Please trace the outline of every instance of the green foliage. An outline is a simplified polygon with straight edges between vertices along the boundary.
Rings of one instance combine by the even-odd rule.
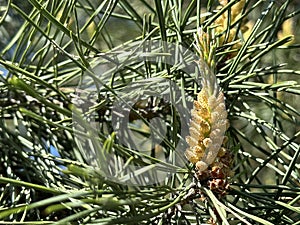
[[[0,224],[206,224],[211,216],[221,224],[300,224],[299,201],[300,186],[299,161],[299,127],[300,107],[298,103],[299,95],[299,30],[294,29],[294,38],[285,32],[289,29],[285,22],[292,18],[295,29],[299,24],[299,4],[296,0],[284,1],[248,0],[241,11],[242,15],[223,32],[227,38],[231,29],[237,29],[237,39],[219,45],[215,50],[216,75],[225,94],[230,123],[228,148],[234,153],[234,175],[229,193],[221,200],[208,189],[202,188],[200,193],[193,182],[194,169],[189,165],[179,168],[169,163],[163,164],[176,170],[175,174],[153,184],[145,186],[129,186],[106,179],[99,168],[87,160],[86,146],[76,144],[76,135],[89,136],[84,131],[74,129],[73,104],[75,89],[85,73],[90,72],[96,60],[118,54],[118,50],[128,48],[137,41],[158,40],[179,44],[195,52],[194,45],[194,35],[200,26],[207,31],[214,28],[214,23],[238,1],[232,1],[221,10],[215,12],[218,1],[157,0],[153,1],[99,0],[94,1],[84,0],[31,0],[27,1],[1,1],[1,8],[0,31],[1,37],[0,48],[0,147]],[[99,90],[99,104],[90,107],[85,116],[97,114],[99,124],[98,135],[94,141],[104,144],[103,151],[114,154],[113,160],[145,166],[141,172],[147,174],[152,162],[160,162],[161,160],[117,142],[112,127],[111,107],[117,96],[129,84],[151,78],[163,77],[175,82],[181,89],[194,98],[200,89],[195,80],[195,74],[185,73],[173,65],[143,61],[139,62],[129,62],[105,82]],[[181,127],[174,111],[166,107],[168,111],[164,118],[168,129],[167,136],[162,143],[165,153],[171,158],[176,156],[174,150],[180,137],[178,131]],[[134,130],[143,138],[149,136],[149,120],[139,117],[140,124],[131,123]],[[243,39],[241,29],[246,20],[250,21],[248,38]],[[241,38],[241,46],[237,50],[233,46]],[[117,67],[119,62],[112,61]]]

